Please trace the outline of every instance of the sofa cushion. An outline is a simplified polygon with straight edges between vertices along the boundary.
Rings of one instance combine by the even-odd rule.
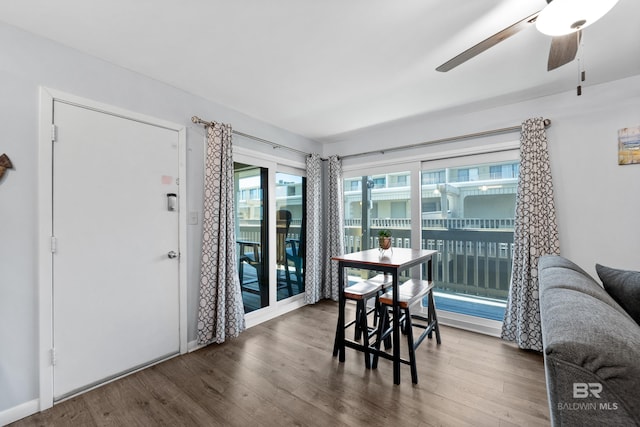
[[[629,315],[600,284],[581,268],[570,260],[556,255],[545,255],[539,258],[538,270],[540,293],[546,290],[559,288],[571,290],[583,293],[595,298],[611,306],[621,313],[628,317]]]
[[[640,272],[634,271],[617,269],[608,267],[596,263],[596,270],[603,283],[605,289],[622,308],[640,325]]]

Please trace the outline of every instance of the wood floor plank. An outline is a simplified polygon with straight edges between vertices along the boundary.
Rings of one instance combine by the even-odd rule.
[[[549,426],[549,418],[542,355],[523,351],[498,339],[442,326],[442,345],[426,339],[416,351],[419,383],[412,385],[408,366],[401,365],[402,384],[393,386],[392,362],[381,359],[377,370],[366,370],[362,353],[347,348],[346,363],[340,363],[332,354],[338,304],[328,300],[300,309],[247,330],[238,338],[174,358],[57,404],[51,409],[16,422],[15,426],[249,426],[299,426],[499,426],[510,427],[516,425]],[[406,356],[405,341],[402,337],[401,350]],[[348,307],[348,316],[353,316],[353,307]]]
[[[199,396],[197,400],[185,393],[181,387],[162,374],[158,368],[153,367],[140,372],[139,377],[141,389],[137,392],[148,394],[166,408],[172,419],[172,425],[203,426],[211,425],[207,420],[211,417],[202,404],[202,398]],[[174,362],[169,369],[175,369],[178,364]]]
[[[230,382],[227,375],[223,375],[219,368],[207,360],[203,360],[198,351],[179,358],[172,364],[161,364],[154,367],[162,375],[174,383],[186,397],[198,403],[202,409],[207,415],[207,419],[219,421],[223,425],[249,425],[252,419],[236,400],[231,399],[227,392]]]

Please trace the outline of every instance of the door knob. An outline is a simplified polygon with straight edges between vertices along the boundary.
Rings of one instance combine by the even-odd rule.
[[[171,252],[168,252],[167,256],[169,257],[167,258],[173,259],[178,257],[178,254],[174,251],[170,251]]]

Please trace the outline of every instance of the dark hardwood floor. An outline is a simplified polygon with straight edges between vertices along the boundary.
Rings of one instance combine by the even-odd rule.
[[[442,326],[442,344],[437,346],[435,340],[427,340],[417,349],[419,384],[412,385],[408,365],[401,366],[402,383],[398,386],[393,385],[391,362],[381,359],[377,370],[365,370],[362,354],[348,348],[344,365],[331,356],[337,312],[337,303],[324,302],[295,311],[247,330],[239,338],[166,361],[58,404],[51,409],[16,422],[15,426],[288,426],[499,426],[550,425],[542,357],[539,353],[523,351],[499,339]]]

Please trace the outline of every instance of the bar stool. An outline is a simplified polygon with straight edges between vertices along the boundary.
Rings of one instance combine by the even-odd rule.
[[[400,320],[402,327],[402,332],[406,335],[410,360],[400,359],[401,363],[410,364],[412,381],[416,385],[418,381],[415,351],[427,335],[430,339],[435,331],[437,344],[441,344],[441,339],[433,295],[433,282],[422,280],[409,280],[398,287],[398,293],[399,297],[398,302],[401,312]],[[389,338],[393,332],[392,321],[389,314],[393,307],[393,291],[388,291],[379,297],[380,311],[380,319],[377,334],[376,349],[380,350],[380,342]],[[410,307],[425,297],[428,299],[428,312],[427,317],[410,312]],[[424,329],[419,338],[414,341],[413,332],[413,326]],[[377,368],[378,354],[374,354],[372,369]],[[417,320],[421,323],[416,323],[412,321]]]
[[[371,368],[371,359],[368,349],[370,345],[370,339],[379,332],[376,327],[378,316],[380,309],[378,298],[392,284],[390,275],[380,274],[372,278],[352,285],[344,289],[344,298],[347,300],[352,300],[356,302],[356,310],[355,319],[345,324],[345,330],[354,324],[354,340],[357,341],[362,338],[365,349],[365,365],[367,369]],[[338,352],[338,326],[336,326],[336,335],[334,341],[333,357],[337,356]],[[369,327],[368,322],[368,317],[372,312],[374,315],[373,327]],[[374,308],[367,308],[367,303],[371,298],[375,298]],[[385,348],[388,349],[391,345],[390,338],[385,341]]]

